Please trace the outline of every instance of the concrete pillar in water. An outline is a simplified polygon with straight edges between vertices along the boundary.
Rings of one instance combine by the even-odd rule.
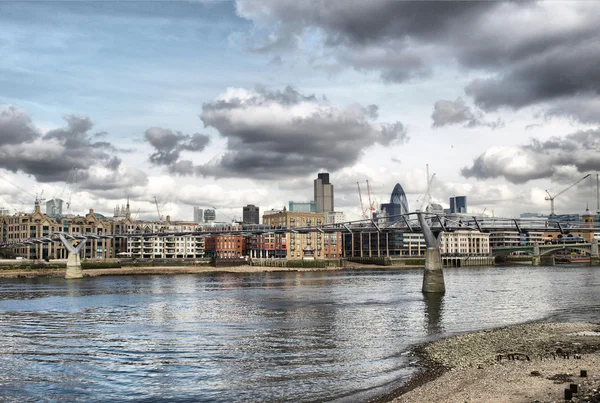
[[[534,244],[533,249],[532,266],[539,266],[541,262],[540,251],[539,246],[538,244]]]
[[[78,278],[82,278],[83,276],[81,264],[81,260],[79,254],[73,253],[69,253],[67,261],[67,264],[65,278],[69,279]]]
[[[60,239],[68,253],[67,265],[65,277],[67,279],[83,278],[81,263],[80,252],[86,243],[87,239],[81,240],[77,246],[73,246],[69,240],[62,234],[58,234]]]
[[[540,256],[540,264],[544,266],[554,266],[555,264],[555,255],[543,256],[544,255]]]
[[[423,282],[422,293],[445,293],[445,285],[442,267],[441,252],[440,253],[439,239],[433,233],[423,217],[422,213],[418,213],[418,217],[421,228],[423,232],[424,239],[427,247],[425,255],[425,262]]]
[[[593,239],[591,246],[591,251],[590,264],[593,266],[599,266],[600,264],[599,244],[597,239]]]
[[[431,247],[427,247],[425,255],[425,263],[422,292],[427,293],[445,293],[445,285],[441,259],[441,255],[439,247],[437,248]]]

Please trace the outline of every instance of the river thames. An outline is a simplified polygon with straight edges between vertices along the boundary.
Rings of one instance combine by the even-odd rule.
[[[415,371],[414,358],[406,354],[417,343],[457,333],[538,320],[600,322],[600,269],[580,266],[508,267],[445,269],[446,295],[425,297],[421,292],[422,270],[370,270],[236,274],[220,273],[199,275],[111,276],[68,281],[62,278],[0,279],[0,401],[173,401],[177,402],[288,401],[353,401],[370,399],[402,384]]]

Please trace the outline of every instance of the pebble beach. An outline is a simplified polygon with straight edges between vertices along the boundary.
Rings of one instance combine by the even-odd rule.
[[[387,400],[396,403],[433,402],[509,402],[526,403],[565,402],[565,389],[577,389],[572,394],[572,402],[600,402],[597,391],[600,387],[600,325],[580,323],[532,323],[460,335],[432,342],[415,349],[413,353],[423,361],[424,369],[409,384]],[[581,376],[583,370],[586,376]]]

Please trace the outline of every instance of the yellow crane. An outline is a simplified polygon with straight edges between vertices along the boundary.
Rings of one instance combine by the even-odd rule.
[[[555,215],[555,211],[554,200],[557,197],[561,195],[573,187],[589,177],[590,177],[590,174],[587,174],[587,175],[573,183],[555,195],[553,197],[546,189],[546,193],[549,195],[544,199],[550,201],[551,209],[551,216]]]

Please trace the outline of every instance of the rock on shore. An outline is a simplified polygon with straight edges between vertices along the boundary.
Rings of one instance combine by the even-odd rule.
[[[416,402],[519,402],[523,403],[564,401],[564,393],[571,383],[578,384],[578,392],[573,401],[586,401],[600,385],[600,325],[569,323],[534,323],[466,334],[436,341],[424,346],[420,352],[431,365],[445,370],[441,376],[395,399],[393,403]],[[579,376],[582,369],[588,371],[585,379]]]

